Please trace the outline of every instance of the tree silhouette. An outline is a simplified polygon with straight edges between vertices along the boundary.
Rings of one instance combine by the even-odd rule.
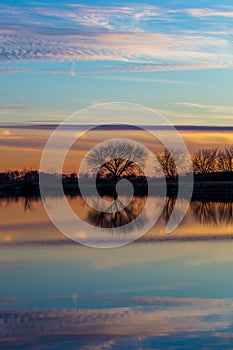
[[[129,142],[125,141],[121,141],[115,140],[110,143],[106,143],[106,145],[101,145],[94,148],[89,154],[86,158],[89,167],[91,171],[96,171],[106,176],[110,175],[115,182],[122,176],[131,175],[140,175],[145,164],[146,151],[141,147]]]
[[[204,148],[200,150],[193,154],[192,160],[194,173],[198,174],[202,174],[211,173],[215,171],[217,166],[217,159],[218,149],[216,148],[212,148],[206,149]]]
[[[178,168],[180,171],[182,167],[182,173],[189,172],[187,167],[187,163],[186,158],[184,154],[181,150],[168,150],[167,148],[162,152],[156,152],[155,155],[159,163],[166,178],[167,178],[171,179],[176,177],[178,173],[177,172]],[[156,162],[155,168],[156,172],[160,173],[161,171],[162,170],[158,169],[158,165]]]
[[[222,151],[219,152],[218,166],[219,170],[223,171],[227,171],[232,172],[233,170],[233,146],[229,147],[231,148],[226,148]]]

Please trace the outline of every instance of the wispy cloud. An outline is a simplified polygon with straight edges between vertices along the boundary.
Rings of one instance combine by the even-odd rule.
[[[19,35],[9,36],[3,35],[1,39],[0,57],[4,60],[56,60],[61,61],[65,60],[72,61],[111,61],[125,63],[124,65],[113,65],[108,68],[109,71],[153,71],[183,69],[196,69],[226,67],[232,66],[233,62],[233,57],[229,50],[229,44],[227,40],[221,38],[187,35],[144,33],[136,34],[116,34],[103,33],[95,36],[82,36],[62,37],[55,35],[51,38],[25,38]],[[102,68],[106,73],[106,68]]]
[[[143,23],[151,20],[154,18],[161,20],[168,17],[169,10],[155,6],[140,4],[134,4],[134,6],[105,6],[93,5],[95,6],[70,3],[62,6],[62,8],[57,7],[45,6],[41,2],[41,5],[31,7],[30,10],[28,7],[3,5],[0,13],[4,15],[5,19],[4,24],[11,26],[13,32],[18,27],[31,26],[34,32],[43,30],[43,27],[48,20],[56,29],[63,27],[67,32],[71,34],[75,32],[83,32],[84,29],[90,32],[102,31],[117,32],[128,32],[143,31]],[[16,17],[20,11],[21,16],[13,26],[12,24],[12,17]],[[46,30],[49,30],[48,25]]]
[[[204,105],[196,103],[188,102],[176,102],[172,103],[175,105],[179,105],[187,107],[201,108],[202,109],[209,108],[209,106],[208,105]]]
[[[108,80],[119,81],[137,82],[142,83],[142,82],[151,83],[160,83],[164,84],[189,85],[194,85],[199,83],[189,81],[174,80],[162,79],[148,78],[137,76],[138,77],[128,76],[123,76],[115,75],[117,76],[105,75],[106,76],[102,75],[100,76],[96,75],[92,75],[91,78],[94,79]]]
[[[219,105],[208,105],[191,102],[173,102],[174,105],[179,105],[185,107],[197,109],[202,110],[207,110],[212,113],[223,114],[231,114],[231,118],[233,114],[233,106]]]
[[[23,110],[29,108],[29,106],[15,105],[0,105],[0,111],[17,110]]]
[[[227,11],[223,11],[215,9],[205,8],[187,8],[189,9],[184,9],[184,12],[192,16],[200,18],[201,17],[218,17],[233,18],[233,11],[229,10]]]
[[[30,8],[4,5],[1,11],[4,19],[0,39],[0,58],[1,62],[24,61],[102,61],[101,69],[92,68],[84,71],[78,67],[72,69],[71,74],[88,74],[88,71],[99,73],[109,71],[130,71],[147,71],[176,70],[233,67],[232,41],[226,36],[219,34],[217,28],[215,32],[200,34],[200,28],[189,33],[181,26],[180,11],[185,17],[219,14],[230,17],[232,16],[232,11],[226,9],[222,11],[194,8],[177,10],[149,5],[138,5],[134,7],[120,6],[91,6],[75,4],[70,4],[59,8],[41,6],[37,5]],[[164,21],[163,32],[154,24],[159,21]],[[6,73],[19,72],[16,67],[2,70]],[[56,73],[56,69],[49,72]],[[112,63],[107,65],[106,61]]]

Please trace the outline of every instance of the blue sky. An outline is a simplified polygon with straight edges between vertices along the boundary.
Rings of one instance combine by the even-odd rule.
[[[0,12],[1,21],[0,30],[0,122],[43,121],[60,121],[81,108],[101,102],[117,101],[134,102],[154,108],[175,124],[206,125],[232,125],[233,107],[232,101],[233,61],[233,7],[230,1],[197,1],[192,5],[184,1],[146,1],[121,1],[116,4],[103,1],[82,1],[78,2],[67,1],[2,1]]]

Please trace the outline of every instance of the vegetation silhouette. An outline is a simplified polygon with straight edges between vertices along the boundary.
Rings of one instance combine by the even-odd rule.
[[[217,168],[217,156],[218,152],[217,148],[207,149],[204,148],[193,154],[192,159],[193,169],[195,174],[206,174],[211,173],[218,169]]]
[[[189,172],[190,171],[190,167],[188,161],[187,156],[182,150],[178,150],[172,149],[170,151],[166,148],[164,151],[160,152],[156,152],[155,155],[158,162],[158,164],[156,161],[155,167],[155,171],[156,173],[160,173],[160,166],[162,170],[164,175],[167,179],[173,179],[177,177],[179,170],[179,174],[184,174]]]
[[[107,177],[111,177],[115,183],[121,176],[140,175],[145,163],[146,151],[141,147],[129,142],[116,140],[109,143],[105,143],[107,144],[97,146],[87,155],[86,160],[89,167],[91,171],[98,172],[99,176]]]
[[[116,184],[119,179],[126,178],[134,185],[134,195],[147,195],[148,186],[147,179],[144,175],[143,170],[145,163],[146,154],[143,148],[133,144],[116,141],[113,143],[100,146],[92,150],[88,156],[87,161],[89,168],[97,172],[96,181],[97,189],[101,196],[106,195],[111,195],[117,198],[116,189]],[[219,150],[215,148],[204,148],[191,155],[194,173],[194,182],[193,199],[214,200],[221,199],[233,200],[233,146],[223,150]],[[40,196],[39,181],[39,171],[32,169],[25,169],[21,171],[17,170],[10,170],[0,173],[0,196],[22,195],[27,196]],[[151,184],[158,188],[160,184],[161,169],[167,181],[167,195],[176,197],[178,187],[177,168],[182,169],[182,176],[186,176],[187,169],[184,154],[180,151],[175,151],[169,152],[166,148],[164,151],[156,152],[155,155],[161,168],[159,173],[155,168],[155,174],[149,178]],[[46,174],[50,179],[51,183],[56,183],[60,178],[62,181],[65,194],[71,194],[75,195],[80,194],[78,183],[79,179],[76,172],[69,174],[60,174],[54,173]],[[79,175],[84,177],[87,188],[92,175],[89,173]],[[51,194],[56,195],[52,190],[51,188]]]
[[[232,172],[233,170],[233,146],[229,147],[231,148],[226,148],[223,150],[219,151],[219,169],[226,172]]]

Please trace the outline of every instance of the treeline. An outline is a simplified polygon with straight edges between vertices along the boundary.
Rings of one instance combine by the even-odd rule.
[[[8,170],[5,172],[1,172],[0,175],[0,184],[10,183],[14,182],[23,183],[21,182],[27,183],[31,182],[34,183],[39,182],[39,171],[37,170],[30,169],[28,170],[19,171],[17,170]],[[65,182],[73,182],[77,181],[78,178],[76,173],[73,173],[69,174],[63,174],[61,179]],[[46,174],[54,178],[59,178],[62,176],[56,173]]]
[[[156,156],[165,176],[168,178],[173,178],[177,177],[177,172],[178,168],[180,173],[184,175],[192,171],[197,175],[206,175],[216,173],[220,173],[233,172],[233,146],[222,150],[215,148],[204,148],[199,150],[191,155],[191,160],[192,166],[190,169],[190,163],[186,155],[182,151],[176,150],[171,151],[171,152],[167,149],[161,152],[157,152]],[[156,170],[158,170],[158,166],[155,166]]]
[[[0,173],[0,183],[5,184],[5,183],[16,182],[27,182],[38,181],[39,179],[39,173],[37,170],[33,170],[32,169],[28,170],[24,170],[20,171],[16,170],[9,170]]]
[[[158,163],[155,167],[154,177],[161,177],[161,168],[166,178],[177,178],[177,172],[178,168],[180,173],[184,175],[192,171],[197,175],[206,175],[216,173],[233,173],[233,146],[231,147],[220,150],[216,148],[204,148],[199,150],[191,155],[192,167],[187,166],[187,160],[183,152],[178,150],[169,152],[166,148],[164,151],[155,153]],[[13,170],[9,170],[0,173],[0,184],[13,184],[11,183],[28,186],[30,185],[28,184],[35,185],[39,183],[39,171],[33,169],[21,170],[23,171]],[[55,173],[47,175],[54,178],[54,179],[62,176],[62,180],[64,184],[74,183],[78,183],[78,175],[74,171],[73,173],[60,175]],[[93,176],[87,173],[79,175],[87,179]],[[106,173],[104,177],[106,179],[111,179],[111,174]],[[136,177],[143,178],[132,173],[129,177],[138,178]],[[127,177],[127,172],[126,174],[122,174],[122,176]],[[97,178],[100,180],[97,173]]]
[[[29,169],[21,171],[15,170],[9,170],[5,172],[0,173],[0,196],[15,195],[40,195],[39,182],[39,178],[40,174],[38,170]],[[70,186],[70,189],[78,187],[78,178],[76,173],[72,173],[67,175],[66,174],[60,175],[56,173],[47,173],[46,177],[49,183],[55,183],[62,178],[63,186]]]
[[[233,170],[233,146],[229,148],[225,148],[224,150],[219,150],[216,148],[204,149],[200,150],[193,155],[192,160],[194,173],[201,173],[224,172],[232,172]]]

